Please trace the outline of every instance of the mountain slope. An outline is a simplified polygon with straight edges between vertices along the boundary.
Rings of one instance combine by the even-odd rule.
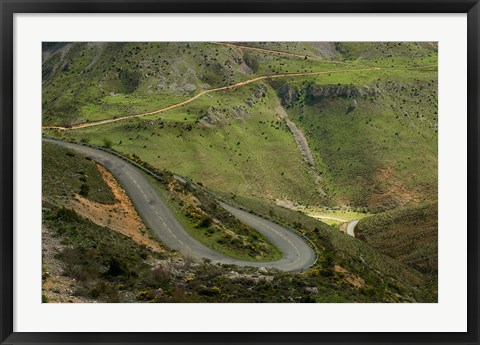
[[[381,252],[401,262],[410,266],[423,273],[436,275],[438,268],[438,208],[437,204],[425,204],[420,206],[410,207],[394,210],[362,219],[357,225],[355,231],[356,237],[366,242]]]
[[[184,176],[234,204],[290,226],[308,235],[322,251],[318,265],[301,276],[282,276],[282,284],[290,278],[303,286],[317,285],[319,292],[312,297],[317,301],[435,301],[436,227],[435,220],[438,185],[438,98],[437,47],[436,43],[392,42],[312,42],[164,43],[47,43],[43,50],[43,125],[59,125],[64,129],[44,128],[43,133],[67,140],[88,142],[109,148],[144,162],[156,169],[170,171]],[[298,205],[374,213],[373,217],[359,223],[359,233],[364,242],[351,238],[316,220],[277,205]],[[122,116],[154,111],[186,100],[192,101],[158,113],[126,119]],[[115,119],[119,121],[81,128],[70,125],[95,122],[103,119]],[[175,201],[172,207],[177,208],[190,199],[188,194],[184,199]],[[294,289],[291,296],[306,298],[306,294]],[[241,86],[235,83],[254,80]],[[220,293],[215,298],[228,299]]]
[[[42,79],[43,101],[43,124],[64,125],[150,111],[182,101],[204,90],[228,85],[259,75],[304,71],[329,66],[330,70],[337,67],[322,61],[305,61],[253,51],[246,51],[233,47],[215,43],[192,42],[110,43],[95,42],[97,43],[44,43],[43,50]]]
[[[68,179],[62,184],[66,195],[62,195],[62,190],[44,190],[44,237],[44,301],[121,302],[291,302],[299,301],[338,302],[388,302],[433,301],[425,281],[418,272],[379,253],[368,245],[349,237],[326,225],[302,214],[266,203],[240,198],[230,199],[231,203],[245,206],[271,220],[286,222],[310,237],[319,250],[319,261],[312,269],[304,273],[286,273],[271,269],[259,271],[248,267],[219,266],[206,263],[193,265],[189,261],[165,249],[155,250],[138,242],[133,238],[112,230],[109,226],[100,226],[78,214],[68,203],[74,198],[72,191],[78,190],[74,179]],[[94,164],[81,155],[68,150],[45,144],[44,154],[51,159],[45,159],[43,169],[51,173],[44,174],[45,185],[57,180],[60,165],[62,174],[74,173],[79,168],[86,170],[86,166]],[[197,194],[204,211],[212,212],[207,198]],[[207,215],[219,219],[218,212]],[[169,192],[170,197],[178,196],[176,192]],[[180,202],[173,207],[182,208]],[[168,172],[158,172],[166,177]],[[77,161],[76,165],[71,164],[72,160]],[[57,243],[52,248],[51,242]],[[221,197],[230,198],[219,193]]]

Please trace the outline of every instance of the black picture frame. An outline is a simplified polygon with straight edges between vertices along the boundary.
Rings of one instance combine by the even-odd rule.
[[[0,340],[2,344],[244,344],[258,344],[271,343],[294,344],[307,343],[318,344],[479,344],[479,254],[479,207],[478,203],[479,187],[479,105],[480,101],[479,74],[479,29],[480,7],[479,0],[304,0],[232,0],[176,0],[102,0],[98,1],[34,0],[15,1],[9,0],[0,0],[1,22],[1,73],[0,100],[2,112],[0,119],[0,180],[0,218],[1,222],[0,281],[1,294],[0,305]],[[468,286],[468,333],[293,333],[102,333],[25,333],[13,332],[13,234],[14,230],[13,215],[13,182],[14,178],[13,163],[14,156],[13,137],[13,18],[15,13],[158,13],[164,13],[328,13],[467,13],[468,17],[468,138]]]

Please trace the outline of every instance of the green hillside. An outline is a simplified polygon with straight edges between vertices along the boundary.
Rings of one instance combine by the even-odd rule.
[[[415,203],[436,196],[437,180],[437,98],[436,45],[428,43],[345,43],[331,44],[247,43],[253,47],[297,53],[309,47],[306,52],[322,56],[321,60],[307,60],[213,43],[195,43],[91,44],[90,43],[47,47],[44,54],[44,123],[63,124],[109,118],[153,110],[185,100],[203,90],[227,85],[257,76],[296,72],[333,71],[327,74],[298,76],[266,80],[233,89],[206,94],[185,105],[154,115],[68,132],[66,137],[87,140],[99,144],[108,139],[118,151],[138,155],[156,167],[168,169],[206,184],[210,188],[272,200],[285,199],[298,204],[362,207],[375,212]],[[278,111],[280,102],[305,136],[314,157],[318,178],[302,159],[299,149]],[[328,59],[358,62],[347,66],[330,63]],[[378,66],[383,69],[355,71],[365,66]],[[207,72],[216,75],[206,81]],[[127,73],[135,69],[136,77]],[[62,108],[62,102],[73,108]]]
[[[411,203],[415,204],[427,198],[436,198],[437,186],[437,92],[436,72],[416,72],[411,80],[395,81],[387,77],[381,82],[371,83],[368,79],[364,85],[360,79],[346,86],[332,83],[327,79],[298,89],[296,102],[284,102],[289,116],[304,132],[316,157],[316,163],[319,169],[331,183],[325,189],[328,195],[335,199],[338,204],[365,207],[374,212],[392,208]],[[296,85],[284,84],[278,86],[278,93],[282,95],[282,87],[296,88]]]
[[[322,61],[307,61],[234,48],[216,43],[153,43],[70,43],[44,44],[42,72],[43,124],[66,125],[152,111],[185,100],[204,90],[220,87],[262,75],[295,72],[303,72],[321,69],[335,69],[337,65]]]
[[[87,160],[84,156],[79,155],[72,151],[63,149],[54,145],[45,143],[42,147],[42,196],[44,201],[59,206],[63,206],[66,200],[71,199],[75,194],[79,194],[92,201],[104,204],[112,204],[116,201],[108,185],[104,181],[96,165],[92,160]]]
[[[61,133],[67,138],[73,138],[78,141],[85,140],[98,145],[103,145],[106,138],[111,142],[114,149],[124,153],[135,154],[157,168],[164,168],[202,183],[208,188],[275,201],[275,199],[287,199],[299,203],[317,204],[323,202],[322,196],[315,186],[314,178],[300,155],[294,139],[288,129],[275,111],[275,105],[278,101],[274,91],[263,83],[241,88],[234,91],[215,93],[208,97],[200,98],[185,106],[159,115]],[[252,96],[258,88],[264,90],[264,96],[259,98]],[[244,101],[252,97],[256,102],[251,108]]]
[[[437,204],[425,204],[425,205],[403,208],[387,212],[362,219],[357,225],[355,230],[356,236],[366,242],[379,251],[426,274],[436,276],[438,269],[438,208]]]
[[[79,215],[75,210],[64,207],[65,201],[73,199],[78,188],[76,178],[67,178],[62,183],[62,189],[45,189],[43,195],[43,241],[59,241],[55,247],[44,246],[43,302],[58,302],[59,292],[51,284],[59,279],[75,279],[67,298],[74,298],[84,302],[288,302],[432,302],[437,298],[419,272],[378,252],[369,245],[345,235],[332,228],[301,213],[258,201],[239,197],[232,198],[218,191],[217,195],[234,204],[250,209],[266,218],[289,225],[308,235],[319,250],[319,262],[305,273],[288,273],[272,270],[260,274],[256,268],[212,265],[206,262],[194,265],[170,251],[154,251],[107,227],[99,226]],[[51,144],[44,144],[44,185],[49,186],[80,169],[92,174],[96,168],[92,161],[77,153]],[[169,202],[172,209],[182,212],[192,209],[192,205],[186,205],[190,193],[178,186],[168,190],[174,180],[167,171],[159,172],[165,181],[156,185]],[[220,212],[208,195],[195,190],[193,195],[201,201],[200,211],[231,226],[234,221]]]
[[[322,251],[319,263],[301,276],[277,275],[283,279],[301,279],[300,286],[316,286],[323,291],[312,296],[301,293],[301,298],[325,301],[431,301],[437,300],[435,278],[437,261],[438,135],[438,45],[430,42],[210,42],[150,42],[146,43],[45,43],[43,47],[42,117],[45,135],[106,147],[144,162],[154,168],[182,175],[233,204],[292,227],[308,235]],[[352,238],[331,227],[300,212],[305,207],[372,214],[358,223],[359,239]],[[200,234],[196,226],[199,219],[189,219],[184,206],[187,199],[171,198],[170,206],[192,234],[212,247],[218,246],[222,232]],[[77,168],[63,177],[57,186],[44,175],[44,185],[51,182],[54,194],[65,197],[83,187]],[[253,245],[250,253],[234,253],[239,248],[225,246],[217,250],[249,259],[278,257],[278,252]],[[99,177],[89,170],[87,182],[95,202],[110,196],[94,180]],[[48,155],[43,159],[52,167],[56,166],[55,158]],[[67,191],[63,187],[71,178],[74,188]],[[252,241],[245,233],[245,242]]]

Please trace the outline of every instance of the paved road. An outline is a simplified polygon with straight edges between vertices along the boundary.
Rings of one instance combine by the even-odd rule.
[[[358,224],[359,220],[353,220],[349,222],[348,221],[347,228],[347,234],[353,237],[355,237],[354,231],[357,224]]]
[[[237,209],[223,203],[219,204],[241,221],[251,226],[261,233],[284,254],[281,260],[270,262],[248,262],[229,257],[212,250],[190,236],[163,201],[154,187],[141,171],[129,163],[109,153],[93,148],[71,143],[43,138],[44,141],[72,149],[93,159],[107,168],[127,192],[143,220],[154,232],[161,241],[169,248],[180,251],[183,255],[198,260],[206,257],[216,263],[234,264],[243,266],[266,267],[271,267],[286,271],[300,271],[312,266],[316,258],[315,253],[300,236],[276,224],[259,217]]]

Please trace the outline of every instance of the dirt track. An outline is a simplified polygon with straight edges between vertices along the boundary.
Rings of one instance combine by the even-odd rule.
[[[263,80],[289,77],[310,76],[337,73],[346,73],[383,70],[400,70],[396,68],[374,67],[365,67],[367,68],[351,69],[343,69],[323,71],[309,72],[285,73],[270,75],[266,75],[257,77],[233,84],[221,87],[205,90],[190,98],[184,101],[149,112],[123,116],[101,120],[75,124],[70,127],[58,126],[44,126],[43,129],[72,130],[101,125],[134,118],[158,114],[185,105],[206,94],[234,89],[246,85]],[[246,46],[230,43],[218,43],[245,49],[250,49],[263,51],[271,53],[294,57],[306,57],[296,54],[273,50]],[[438,66],[434,65],[431,66],[421,66],[400,68],[403,70],[409,70],[424,69]],[[310,59],[315,59],[311,55]],[[316,60],[321,58],[315,57]],[[336,63],[343,63],[341,62],[333,62]]]
[[[385,69],[384,68],[372,67],[373,68],[353,69],[331,70],[327,71],[307,72],[289,73],[285,73],[272,75],[268,75],[257,77],[233,84],[213,89],[205,90],[190,98],[184,101],[165,107],[149,112],[124,116],[108,119],[90,122],[75,124],[70,127],[56,126],[44,126],[43,129],[72,130],[101,125],[139,117],[153,115],[173,109],[185,105],[206,94],[233,89],[259,81],[269,79],[274,79],[288,77],[307,76],[337,73],[356,72],[379,70]]]
[[[317,61],[321,61],[334,64],[351,64],[348,62],[328,60],[322,58],[318,56],[306,54],[304,55],[298,54],[277,50],[265,48],[261,48],[249,46],[231,42],[215,42],[218,44],[228,46],[233,48],[251,50],[275,55],[301,59]]]

